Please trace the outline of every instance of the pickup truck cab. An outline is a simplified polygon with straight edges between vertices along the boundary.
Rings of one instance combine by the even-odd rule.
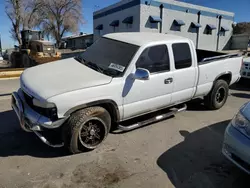
[[[124,121],[162,109],[177,106],[198,97],[203,97],[208,108],[214,110],[221,108],[226,102],[230,85],[239,80],[242,56],[226,54],[195,49],[193,42],[187,38],[171,35],[152,33],[116,33],[103,36],[91,46],[79,57],[67,59],[26,69],[21,76],[20,81],[21,88],[12,94],[12,106],[19,118],[21,126],[24,130],[33,132],[45,143],[54,147],[66,146],[72,153],[76,153],[95,148],[101,144],[111,129],[117,128],[123,131],[127,131],[164,118],[177,112],[184,110],[185,106],[179,107],[168,113],[152,118],[145,122],[140,122],[127,126],[123,125]],[[51,139],[46,132],[62,135],[59,140]]]

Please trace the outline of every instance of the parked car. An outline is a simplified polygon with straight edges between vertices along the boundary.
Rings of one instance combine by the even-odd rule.
[[[111,129],[117,128],[122,131],[128,131],[165,118],[185,109],[185,105],[179,105],[196,98],[204,97],[207,108],[214,110],[221,108],[227,101],[229,86],[239,80],[242,57],[233,54],[224,54],[202,50],[196,50],[192,41],[182,37],[171,35],[148,33],[116,33],[106,35],[89,47],[80,57],[63,60],[26,69],[20,77],[21,88],[12,94],[12,106],[20,120],[21,127],[26,131],[32,131],[45,143],[54,147],[66,146],[72,153],[76,153],[95,148],[103,142]],[[165,108],[177,106],[168,113],[157,116],[141,122],[125,126],[124,121]],[[53,143],[47,132],[62,135],[61,139],[57,139],[58,143]]]
[[[222,152],[227,158],[241,169],[249,174],[250,174],[250,167],[249,169],[250,163],[250,114],[250,102],[248,102],[241,107],[239,111],[234,117],[227,127],[225,132],[223,145]]]
[[[248,58],[245,58],[244,57],[242,66],[241,71],[241,77],[244,78],[250,79],[250,57],[246,57]]]

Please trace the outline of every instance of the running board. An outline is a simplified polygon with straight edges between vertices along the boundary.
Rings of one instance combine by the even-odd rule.
[[[170,112],[156,116],[147,120],[136,123],[128,126],[124,126],[120,124],[118,125],[118,129],[122,131],[130,131],[147,125],[151,123],[157,122],[161,120],[165,119],[174,115],[177,113],[181,112],[186,110],[187,108],[186,104],[184,104],[183,107],[179,108],[173,108]]]

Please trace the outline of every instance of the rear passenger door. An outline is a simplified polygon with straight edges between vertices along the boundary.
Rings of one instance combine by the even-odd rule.
[[[195,64],[195,58],[192,54],[192,50],[189,43],[173,43],[172,46],[172,59],[174,67],[173,68],[173,83],[172,104],[177,104],[181,102],[184,102],[188,100],[193,97],[194,94],[196,89],[196,83],[198,74],[197,72],[197,68]]]

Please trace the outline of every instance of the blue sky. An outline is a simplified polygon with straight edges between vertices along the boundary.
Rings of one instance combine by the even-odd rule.
[[[249,9],[250,5],[250,0],[237,0],[239,1],[233,0],[182,0],[182,1],[209,7],[233,12],[235,13],[235,21],[237,22],[241,22],[245,21],[250,22],[250,13]],[[117,2],[120,0],[83,0],[83,8],[84,18],[86,22],[85,24],[81,26],[80,31],[88,33],[92,33],[93,27],[92,28],[93,22],[93,12],[100,9]],[[11,26],[11,22],[10,21],[7,17],[4,10],[4,4],[5,0],[0,0],[0,33],[1,35],[3,48],[8,48],[13,47],[14,43],[15,43],[10,37],[9,30]]]

